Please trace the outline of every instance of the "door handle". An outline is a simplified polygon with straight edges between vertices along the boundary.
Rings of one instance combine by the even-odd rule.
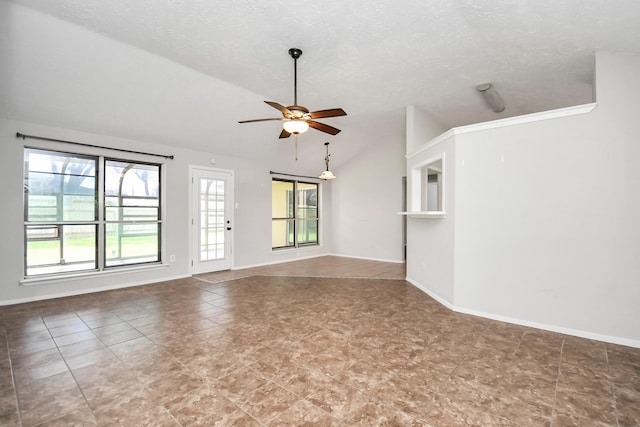
[[[226,230],[229,231],[233,228],[230,227],[227,227]]]

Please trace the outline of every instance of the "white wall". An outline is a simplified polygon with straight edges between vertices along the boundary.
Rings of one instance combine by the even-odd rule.
[[[417,277],[412,261],[430,256],[425,241],[444,242],[433,230],[432,220],[416,219],[411,227],[410,254],[408,267],[417,285],[441,298],[455,310],[607,341],[640,346],[640,222],[640,171],[637,161],[640,156],[640,122],[636,119],[640,106],[640,56],[602,53],[597,55],[597,106],[591,113],[518,124],[507,124],[475,131],[453,132],[456,157],[455,182],[455,226],[453,294],[445,294],[428,274]]]
[[[260,96],[158,56],[14,3],[0,2],[0,112],[2,117],[107,135],[178,146],[230,155],[257,158],[269,156],[277,130],[268,135],[263,127],[237,124],[238,120],[261,116],[267,109]]]
[[[415,106],[408,106],[406,109],[406,153],[412,153],[417,149],[425,142],[437,137],[447,131],[448,129],[428,114]]]
[[[403,157],[405,135],[401,130],[403,123],[402,116],[388,118],[379,118],[364,124],[354,132],[357,138],[366,144],[364,149],[360,151],[341,167],[332,171],[337,175],[337,179],[331,182],[332,198],[332,226],[333,253],[337,255],[395,262],[403,262],[402,219],[397,213],[402,210],[402,179],[406,169]]]
[[[407,221],[407,280],[443,303],[449,305],[453,303],[454,297],[454,252],[456,205],[456,157],[453,134],[443,139],[436,145],[408,158],[407,163],[409,175],[412,167],[420,165],[436,156],[444,154],[444,204],[443,209],[446,213],[445,217],[429,218],[424,218],[409,216]],[[414,183],[409,180],[409,193],[413,194],[413,187]]]
[[[640,342],[640,285],[640,225],[638,221],[640,209],[640,170],[636,161],[640,156],[640,124],[636,118],[640,107],[640,58],[636,56],[604,54],[597,55],[597,108],[590,114],[462,135],[456,138],[459,162],[465,160],[465,166],[458,169],[458,178],[455,305],[460,307],[567,329]]]

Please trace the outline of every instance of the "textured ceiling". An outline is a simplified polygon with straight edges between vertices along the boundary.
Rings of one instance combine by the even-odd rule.
[[[305,52],[298,63],[298,101],[311,109],[342,107],[353,117],[403,110],[406,105],[416,105],[448,127],[573,105],[591,101],[595,50],[605,50],[640,53],[640,0],[449,0],[359,1],[330,0],[311,2],[244,0],[225,1],[209,0],[12,0],[18,3],[74,23],[252,91],[268,99],[288,105],[293,103],[293,62],[287,53],[289,47],[299,47]],[[476,84],[492,82],[504,99],[507,110],[497,115],[488,108],[474,89]],[[264,106],[265,117],[275,112]],[[238,115],[238,119],[257,118]]]

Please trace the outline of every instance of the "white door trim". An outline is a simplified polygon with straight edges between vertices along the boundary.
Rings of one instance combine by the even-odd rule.
[[[229,244],[229,268],[233,268],[234,264],[234,203],[234,171],[232,170],[190,165],[189,168],[189,273],[193,275],[195,261],[198,254],[194,249],[197,240],[196,227],[198,220],[196,216],[198,214],[196,205],[197,201],[194,197],[195,176],[200,172],[215,174],[224,174],[229,176],[230,190],[225,196],[226,212],[226,220],[230,221],[231,230],[226,231],[226,235],[225,244]]]

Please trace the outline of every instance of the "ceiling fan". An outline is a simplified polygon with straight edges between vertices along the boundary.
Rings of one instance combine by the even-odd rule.
[[[239,123],[246,123],[266,121],[283,121],[283,128],[278,138],[287,138],[292,134],[297,135],[305,132],[311,127],[317,130],[333,135],[338,134],[341,130],[323,123],[314,120],[318,119],[342,116],[347,114],[343,109],[339,108],[320,110],[311,112],[304,106],[298,105],[297,98],[297,59],[303,54],[302,50],[295,48],[291,48],[288,52],[290,56],[294,59],[294,104],[290,106],[286,107],[276,102],[268,101],[263,101],[267,104],[278,110],[282,113],[282,117],[239,121]]]

